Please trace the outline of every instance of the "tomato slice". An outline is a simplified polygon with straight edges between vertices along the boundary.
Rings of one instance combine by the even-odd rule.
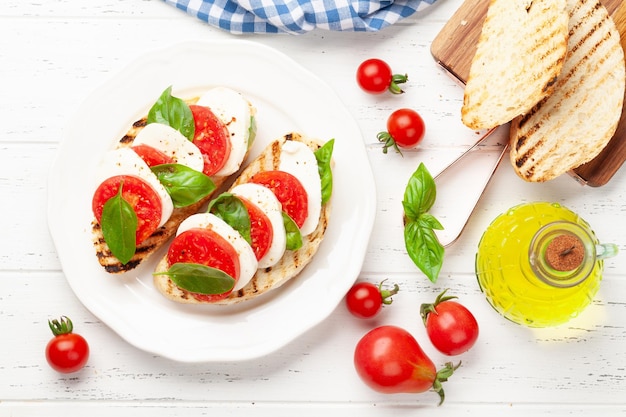
[[[243,202],[247,209],[250,217],[251,227],[250,233],[251,235],[251,246],[255,255],[257,260],[259,260],[266,254],[270,247],[273,239],[273,227],[267,215],[256,205],[250,201],[240,196],[237,197]]]
[[[158,227],[161,220],[162,210],[162,205],[160,197],[150,184],[138,177],[129,175],[117,175],[109,178],[102,182],[95,192],[92,201],[92,209],[97,221],[101,223],[102,211],[105,203],[111,198],[118,194],[120,184],[123,183],[122,198],[131,205],[138,219],[138,223],[136,235],[136,244],[138,245],[155,232]]]
[[[237,280],[239,279],[240,271],[240,263],[239,258],[235,249],[226,239],[212,229],[194,228],[186,231],[177,236],[172,242],[168,251],[167,258],[170,265],[180,262],[183,263],[195,263],[200,264],[221,270]],[[210,302],[219,300],[224,298],[230,294],[233,290],[220,294],[202,294],[192,293],[195,298],[201,301],[206,301]]]
[[[227,161],[231,151],[231,145],[228,128],[222,122],[208,107],[196,105],[190,105],[195,124],[195,132],[193,142],[199,149],[203,155],[204,163],[203,174],[211,176],[218,172],[223,167]]]
[[[296,177],[284,171],[275,170],[273,171],[263,171],[256,174],[251,178],[249,182],[260,184],[270,189],[275,195],[281,204],[283,210],[292,218],[300,229],[308,216],[308,196],[305,189]]]
[[[150,167],[158,165],[165,164],[174,163],[173,159],[161,151],[149,145],[140,144],[131,147],[146,163]]]

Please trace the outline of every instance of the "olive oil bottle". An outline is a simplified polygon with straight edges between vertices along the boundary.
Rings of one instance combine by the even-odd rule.
[[[545,327],[563,324],[580,313],[593,299],[599,289],[603,268],[603,260],[618,253],[615,244],[600,244],[588,224],[574,212],[556,203],[537,202],[515,206],[496,218],[485,231],[479,243],[475,266],[478,282],[489,303],[501,314],[511,321],[530,327]]]

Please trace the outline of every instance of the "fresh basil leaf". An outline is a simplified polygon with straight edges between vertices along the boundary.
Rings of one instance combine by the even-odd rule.
[[[440,222],[432,215],[428,213],[424,213],[418,218],[417,222],[424,227],[433,229],[438,230],[442,230],[444,229]]]
[[[415,264],[432,282],[436,282],[443,263],[445,249],[440,243],[434,231],[443,229],[441,223],[432,215],[428,212],[435,202],[436,196],[436,184],[424,164],[420,163],[419,167],[410,178],[405,191],[403,202],[405,220],[404,237],[407,253]]]
[[[295,222],[289,215],[284,212],[282,212],[283,221],[285,229],[287,239],[286,240],[286,249],[291,251],[297,250],[301,248],[303,243],[301,234],[300,230]]]
[[[122,182],[116,195],[111,198],[104,203],[101,219],[101,225],[103,236],[113,255],[123,264],[128,263],[135,253],[136,249],[136,234],[138,226],[138,218],[133,208],[122,196],[123,182]]]
[[[156,102],[149,111],[147,121],[147,123],[158,123],[165,124],[179,131],[192,142],[195,131],[195,124],[192,112],[188,104],[183,100],[171,95],[172,85],[164,91]]]
[[[435,234],[428,221],[417,220],[419,221],[411,221],[405,225],[404,234],[405,244],[408,254],[412,260],[425,275],[429,278],[431,282],[436,282],[443,262],[444,252],[444,248],[439,242]]]
[[[334,139],[331,139],[315,152],[315,156],[318,164],[318,169],[321,181],[322,191],[322,205],[329,201],[332,194],[333,182],[333,176],[331,166],[332,154],[334,146]]]
[[[230,193],[223,193],[212,201],[209,205],[208,211],[220,218],[240,233],[248,243],[251,243],[251,220],[247,208],[241,199]]]
[[[155,275],[166,275],[180,288],[195,293],[209,295],[222,294],[231,290],[235,284],[235,279],[221,270],[203,265],[192,263],[175,263],[167,271],[163,272],[155,273]]]
[[[407,185],[402,203],[404,208],[404,213],[409,220],[416,220],[421,215],[429,210],[435,202],[436,196],[436,186],[433,178],[423,163],[420,163],[417,170],[413,173]]]
[[[257,130],[256,118],[252,115],[250,118],[250,125],[248,131],[248,148],[249,150],[252,146],[256,138]]]
[[[188,206],[199,201],[213,192],[216,187],[211,178],[202,173],[181,164],[162,164],[151,167],[152,172],[156,175],[161,183],[166,189],[173,201],[174,207],[178,208]]]

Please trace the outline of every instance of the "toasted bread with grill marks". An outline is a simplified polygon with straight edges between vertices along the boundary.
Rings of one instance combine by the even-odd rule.
[[[552,92],[555,81],[559,75],[565,58],[568,32],[568,15],[566,9],[566,0],[491,0],[471,65],[469,75],[464,91],[464,101],[461,112],[462,122],[471,129],[489,129],[509,122],[520,114],[524,114],[538,102]]]
[[[109,273],[116,274],[127,272],[137,267],[161,247],[175,234],[178,227],[182,221],[193,214],[197,213],[210,199],[215,192],[196,203],[182,208],[174,208],[172,215],[164,225],[159,228],[147,239],[137,246],[135,254],[127,264],[122,264],[111,252],[105,241],[100,224],[94,218],[91,225],[93,238],[93,242],[97,258],[102,267]],[[140,130],[147,125],[147,117],[136,121],[121,139],[117,142],[117,147],[130,147]],[[227,181],[229,177],[219,177],[215,176],[211,178],[217,190]],[[185,101],[189,104],[195,104],[199,98],[195,97]]]
[[[616,130],[621,115],[624,97],[625,73],[624,53],[620,44],[620,35],[605,7],[597,0],[568,0],[569,26],[568,52],[559,78],[552,94],[536,104],[528,113],[513,119],[510,130],[510,159],[516,173],[527,182],[543,182],[554,178],[593,159],[607,144]]]
[[[314,257],[326,232],[331,211],[331,206],[329,202],[322,206],[319,222],[316,229],[307,236],[303,237],[303,244],[300,249],[293,251],[287,250],[278,263],[271,267],[263,269],[259,269],[248,284],[238,291],[232,293],[226,298],[210,304],[229,305],[253,299],[281,286],[301,273]],[[322,144],[314,140],[306,138],[297,133],[290,133],[270,143],[259,156],[248,165],[234,183],[232,187],[248,181],[255,174],[262,171],[278,169],[281,149],[286,140],[296,140],[305,143],[315,152]],[[189,304],[206,304],[206,302],[197,299],[189,292],[176,286],[166,275],[154,274],[154,285],[164,296],[173,301]],[[157,265],[155,273],[164,272],[168,270],[170,266],[165,255]]]

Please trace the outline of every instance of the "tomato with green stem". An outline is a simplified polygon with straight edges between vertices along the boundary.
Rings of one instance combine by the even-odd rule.
[[[383,143],[383,153],[387,153],[389,148],[394,148],[398,153],[402,154],[401,149],[408,149],[415,148],[421,142],[425,135],[425,124],[423,119],[417,111],[406,108],[402,108],[393,112],[387,119],[387,131],[380,132],[377,136],[379,142]]]
[[[364,383],[377,392],[386,393],[420,393],[433,389],[439,396],[441,405],[445,398],[442,383],[447,380],[461,364],[446,363],[444,367],[438,371],[432,361],[424,352],[414,337],[408,331],[396,326],[386,325],[375,328],[363,336],[356,346],[354,356],[354,365],[357,373]]]
[[[421,305],[420,312],[429,337],[433,345],[442,353],[449,356],[458,355],[467,351],[475,344],[479,334],[479,327],[476,319],[472,313],[463,305],[454,301],[450,301],[458,297],[452,296],[445,296],[446,290],[439,294],[433,303],[425,303]]]
[[[407,82],[409,76],[400,74],[393,74],[390,66],[383,60],[375,58],[370,58],[361,63],[357,69],[356,76],[357,82],[363,91],[373,94],[380,94],[389,91],[394,94],[401,94],[405,92],[398,85]]]
[[[389,305],[393,302],[392,297],[399,291],[399,287],[396,283],[393,288],[389,290],[382,288],[385,281],[383,280],[378,286],[368,282],[359,282],[353,285],[346,295],[346,305],[349,312],[356,317],[361,318],[371,318],[378,314],[381,310],[383,305]]]
[[[73,332],[73,322],[67,317],[63,316],[58,320],[48,321],[49,326],[55,336],[48,342],[45,350],[47,362],[55,370],[62,373],[72,373],[78,371],[84,367],[88,360],[90,351],[89,346],[85,338],[78,334]]]

